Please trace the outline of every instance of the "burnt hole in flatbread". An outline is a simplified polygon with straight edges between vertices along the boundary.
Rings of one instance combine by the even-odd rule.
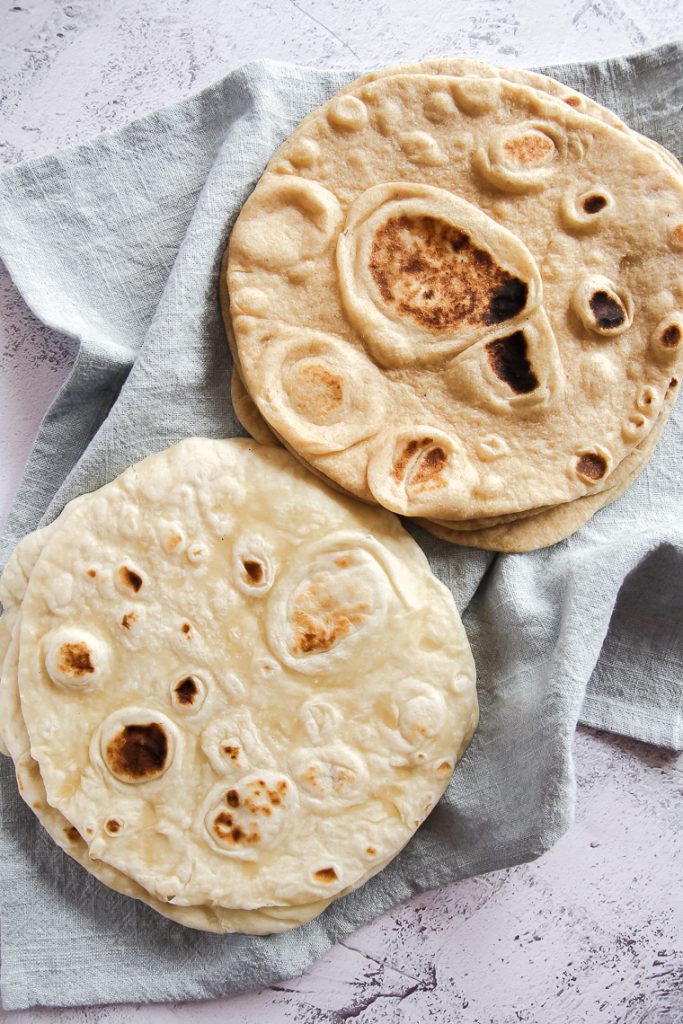
[[[226,801],[230,807],[234,808],[240,806],[240,800],[238,791],[235,789],[229,789],[226,794]]]
[[[314,878],[318,881],[326,883],[331,883],[339,879],[336,870],[332,867],[320,868],[314,872]]]
[[[187,676],[178,682],[174,688],[174,692],[178,703],[184,706],[191,706],[195,701],[198,691],[197,681],[191,676]]]
[[[139,592],[143,584],[143,580],[141,576],[132,569],[126,566],[121,566],[119,569],[119,577],[124,586],[125,586],[137,594]]]
[[[585,197],[582,204],[584,212],[587,214],[592,215],[599,213],[607,204],[607,199],[603,196],[597,193]]]
[[[137,780],[156,777],[165,769],[168,755],[168,738],[162,725],[156,722],[145,724],[134,724],[123,726],[117,735],[107,744],[106,757],[110,767],[115,774]]]
[[[585,453],[578,458],[576,466],[577,472],[584,479],[591,481],[598,481],[604,476],[607,470],[607,462],[605,458],[598,453]]]
[[[668,386],[669,389],[673,389],[677,387],[679,382],[677,378],[671,378],[671,379]]]
[[[58,669],[66,676],[73,678],[82,678],[95,672],[95,667],[93,663],[90,649],[83,641],[74,643],[63,643],[60,647],[59,652]]]
[[[375,233],[369,259],[369,269],[382,300],[426,330],[438,332],[464,326],[482,326],[500,322],[518,314],[526,303],[528,291],[526,284],[500,267],[489,253],[477,247],[470,236],[453,225],[431,216],[401,215],[387,220]]]
[[[518,331],[509,336],[487,343],[486,348],[489,364],[497,377],[505,383],[517,394],[529,394],[540,384],[532,368],[527,356],[527,342],[523,331]]]
[[[593,293],[590,299],[589,304],[595,318],[596,325],[604,330],[613,329],[622,325],[626,319],[626,313],[620,301],[602,289]]]
[[[192,629],[191,624],[186,621],[182,623],[181,628],[182,633],[190,638],[190,636]]]
[[[681,342],[681,331],[677,324],[671,324],[662,332],[661,339],[662,346],[666,348],[674,348]]]
[[[246,581],[255,585],[261,584],[265,575],[264,567],[261,561],[254,559],[243,559],[242,564],[245,571]]]

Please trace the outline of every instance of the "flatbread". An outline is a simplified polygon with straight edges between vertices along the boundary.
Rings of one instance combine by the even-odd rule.
[[[21,711],[18,689],[19,636],[18,629],[22,603],[28,580],[48,538],[57,528],[62,517],[90,496],[86,495],[71,502],[56,522],[24,537],[14,550],[0,579],[0,592],[3,596],[0,638],[0,725],[5,753],[14,760],[19,793],[56,844],[82,867],[101,882],[117,892],[142,901],[162,915],[182,925],[200,930],[221,933],[237,931],[252,934],[273,934],[306,923],[323,911],[330,901],[326,900],[290,908],[273,907],[252,911],[232,911],[220,907],[200,906],[192,907],[176,906],[156,900],[143,888],[116,869],[101,861],[90,858],[87,844],[69,821],[48,803],[38,764],[31,756],[29,738]]]
[[[631,135],[579,113],[567,104],[505,81],[412,75],[381,79],[336,98],[307,120],[276,155],[232,231],[228,275],[233,329],[245,385],[272,429],[313,468],[356,495],[407,515],[454,520],[494,518],[568,502],[609,487],[609,475],[656,423],[680,348],[682,292],[677,268],[683,231],[683,193],[680,177]],[[463,261],[481,287],[467,316],[458,314],[459,297],[447,299],[454,266]],[[429,299],[419,271],[401,271],[414,255],[439,284]]]
[[[202,903],[244,910],[307,906],[339,896],[360,884],[398,852],[438,799],[477,722],[473,661],[450,594],[431,574],[423,554],[391,516],[338,497],[311,478],[284,451],[243,442],[194,440],[143,461],[74,512],[47,543],[32,573],[22,608],[19,679],[21,706],[49,803],[76,827],[89,845],[89,854],[126,874],[159,900],[186,907]]]

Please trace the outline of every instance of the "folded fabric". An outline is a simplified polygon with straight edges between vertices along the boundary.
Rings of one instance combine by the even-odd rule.
[[[631,490],[567,541],[532,554],[499,556],[451,546],[413,528],[437,575],[451,588],[468,630],[478,668],[482,724],[440,804],[399,857],[359,891],[335,903],[319,919],[293,932],[272,937],[213,936],[182,929],[135,902],[108,891],[54,847],[18,794],[10,761],[0,762],[2,893],[0,905],[2,953],[1,992],[4,1007],[196,999],[230,994],[296,975],[338,939],[411,894],[536,857],[559,837],[572,821],[574,795],[571,744],[577,720],[670,747],[681,748],[683,635],[679,611],[683,573],[682,479],[677,455],[683,415],[674,411],[652,462]],[[79,341],[74,369],[42,424],[3,539],[2,562],[21,535],[53,518],[70,498],[105,483],[133,461],[191,434],[218,437],[242,434],[229,402],[230,361],[216,297],[218,266],[233,221],[272,152],[303,117],[356,75],[259,61],[238,70],[194,97],[84,145],[8,169],[0,177],[0,254],[28,305],[45,323]],[[638,56],[595,64],[542,69],[614,109],[633,127],[667,146],[680,157],[683,122],[683,47],[670,45]]]

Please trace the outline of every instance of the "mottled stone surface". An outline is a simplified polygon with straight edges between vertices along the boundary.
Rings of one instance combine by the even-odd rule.
[[[256,994],[195,1006],[121,1007],[0,1014],[0,1023],[108,1024],[235,1021],[241,1024],[320,1024],[396,1022],[442,1024],[536,1024],[679,1024],[683,1019],[683,758],[636,743],[581,729],[576,744],[578,796],[576,824],[551,852],[535,863],[462,883],[403,905],[337,946],[299,979]],[[435,55],[462,54],[517,65],[603,57],[653,45],[681,34],[682,0],[470,0],[466,5],[445,0],[223,0],[11,0],[0,8],[0,161],[10,163],[85,139],[203,86],[240,63],[263,56],[321,66],[378,66]],[[4,518],[42,414],[68,371],[76,344],[36,321],[0,267],[0,521]]]

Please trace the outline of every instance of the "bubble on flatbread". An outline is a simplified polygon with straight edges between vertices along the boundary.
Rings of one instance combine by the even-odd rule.
[[[650,340],[650,349],[657,361],[665,365],[676,360],[683,346],[683,316],[679,311],[674,311],[662,319],[652,333]]]
[[[89,691],[102,682],[107,672],[109,660],[109,648],[105,641],[91,632],[76,626],[62,626],[52,631],[43,639],[44,660],[46,670],[52,682],[69,690]]]
[[[557,155],[556,141],[546,125],[531,121],[500,129],[493,134],[487,147],[479,147],[472,156],[472,168],[485,182],[505,192],[519,193],[540,192],[548,185]]]
[[[177,727],[164,715],[157,711],[140,707],[127,707],[114,712],[104,720],[94,737],[95,751],[101,756],[97,759],[118,782],[135,785],[149,783],[161,778],[170,768],[176,756],[178,737]]]
[[[370,778],[367,764],[361,754],[342,743],[335,743],[308,749],[303,749],[291,758],[291,770],[302,801],[317,807],[323,807],[332,813],[334,808],[363,802],[369,794]]]
[[[116,816],[107,819],[104,824],[104,830],[108,836],[118,836],[124,832],[126,825],[125,821],[121,818]]]
[[[296,168],[310,168],[316,165],[320,159],[320,148],[318,144],[315,140],[308,138],[304,138],[297,141],[292,147],[288,147],[287,152],[287,157]]]
[[[377,369],[360,353],[333,335],[280,324],[265,330],[259,321],[251,321],[253,338],[262,337],[264,344],[261,368],[267,382],[267,390],[260,402],[261,411],[272,426],[286,440],[296,436],[298,445],[311,455],[342,451],[375,433],[383,417],[385,384]]]
[[[509,444],[499,435],[493,434],[490,434],[478,439],[475,445],[475,451],[478,457],[484,462],[490,462],[506,456],[510,451]]]
[[[405,513],[414,514],[424,503],[435,507],[437,494],[443,505],[448,508],[454,492],[461,499],[470,493],[478,477],[459,439],[453,434],[449,434],[426,425],[417,426],[397,433],[391,431],[379,438],[371,452],[368,467],[368,484],[372,493],[383,506],[400,514]]]
[[[331,101],[328,108],[327,119],[332,128],[344,132],[356,132],[363,128],[368,122],[368,109],[361,99],[351,95],[341,95]]]
[[[425,686],[422,692],[405,700],[399,707],[398,717],[399,729],[404,739],[413,746],[423,743],[438,733],[443,726],[445,718],[445,703],[442,696],[436,689]]]
[[[455,103],[462,113],[475,117],[479,117],[493,110],[499,102],[500,94],[498,83],[493,80],[479,79],[470,79],[466,81],[455,78],[449,80],[449,89]]]
[[[442,123],[452,117],[456,112],[455,104],[451,95],[447,91],[438,90],[429,93],[425,99],[423,106],[425,116],[434,123]]]
[[[187,543],[185,533],[181,525],[176,520],[175,522],[163,521],[157,526],[159,541],[163,551],[168,555],[178,555],[182,553]]]
[[[621,432],[623,439],[629,443],[635,442],[639,437],[643,435],[648,424],[648,420],[642,413],[634,412],[621,424]]]
[[[115,576],[115,582],[118,589],[122,592],[130,596],[136,596],[140,594],[145,582],[145,577],[141,570],[136,566],[127,562],[120,565],[116,571]]]
[[[286,177],[269,176],[261,181],[258,194],[258,200],[261,216],[246,229],[241,228],[242,221],[238,220],[231,235],[231,251],[238,259],[257,264],[267,269],[293,267],[322,253],[336,236],[342,220],[342,213],[337,198],[328,190],[318,183],[291,175]]]
[[[569,232],[577,234],[586,234],[604,227],[611,217],[615,207],[615,202],[610,192],[605,187],[593,187],[589,189],[582,188],[579,192],[569,189],[563,197],[560,206],[563,223]]]
[[[575,463],[575,470],[577,477],[587,484],[594,485],[603,480],[610,472],[611,458],[609,452],[601,446],[596,446],[596,450],[588,450],[578,453]]]
[[[330,740],[338,728],[341,720],[341,714],[338,708],[330,702],[312,698],[304,703],[299,712],[299,717],[303,724],[310,742],[320,745]]]
[[[231,296],[231,308],[233,314],[240,313],[259,317],[267,316],[271,308],[271,303],[266,293],[261,289],[253,287],[243,287]]]
[[[283,664],[305,673],[330,672],[339,667],[360,647],[367,646],[366,637],[380,629],[386,618],[392,591],[385,569],[359,537],[361,544],[357,547],[342,543],[336,547],[332,538],[321,550],[310,549],[298,565],[290,565],[289,571],[280,577],[269,598],[267,617],[268,641],[274,653]]]
[[[448,156],[443,151],[430,133],[423,131],[417,130],[408,132],[403,132],[398,135],[398,142],[406,157],[414,164],[426,166],[440,166],[448,163]]]
[[[207,687],[202,677],[196,673],[188,673],[183,675],[173,683],[170,689],[171,702],[175,709],[185,714],[194,714],[200,710],[207,696]]]
[[[261,597],[268,593],[273,584],[275,576],[275,568],[272,547],[262,535],[255,531],[248,531],[238,536],[233,546],[232,561],[233,581],[240,592],[250,597]]]
[[[596,274],[587,274],[580,280],[571,295],[571,307],[587,330],[605,336],[613,336],[627,331],[633,322],[634,310],[633,301],[627,289],[619,287],[605,276]]]
[[[234,856],[240,859],[256,859],[261,850],[273,848],[287,823],[291,822],[298,806],[298,796],[296,787],[290,777],[282,773],[262,768],[235,781],[228,787],[215,787],[208,799],[209,809],[204,818],[205,833],[212,847],[222,853]]]

